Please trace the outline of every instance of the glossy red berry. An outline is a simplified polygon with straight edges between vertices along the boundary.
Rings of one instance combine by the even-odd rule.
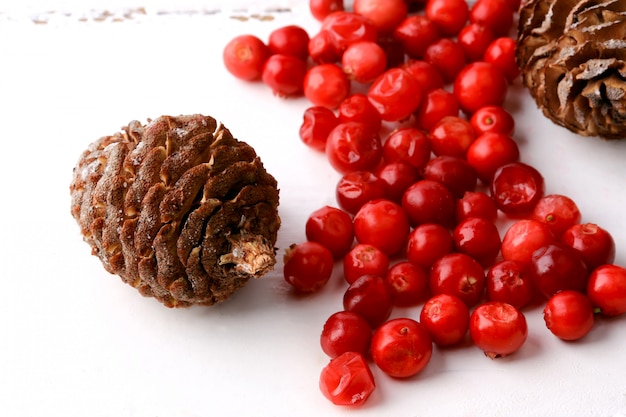
[[[385,34],[390,33],[407,17],[408,9],[404,0],[354,0],[353,5],[354,12],[368,19],[380,34]]]
[[[328,32],[331,40],[337,51],[341,54],[350,44],[361,41],[370,41],[375,42],[378,37],[378,32],[375,26],[367,18],[356,13],[345,11],[337,11],[327,16],[322,22],[320,30]]]
[[[270,33],[267,44],[272,54],[280,54],[293,56],[303,61],[306,61],[309,55],[308,48],[309,36],[305,29],[296,25],[289,25],[275,29]]]
[[[424,60],[435,66],[442,75],[445,82],[449,83],[453,82],[466,65],[466,60],[462,46],[455,41],[449,38],[441,38],[427,48],[424,54]]]
[[[332,111],[326,107],[320,106],[314,106],[306,109],[303,115],[303,120],[299,130],[299,136],[303,143],[315,150],[323,152],[325,151],[326,144],[329,133],[339,124],[339,120]]]
[[[354,240],[354,230],[351,216],[346,212],[338,208],[330,206],[324,206],[310,214],[305,225],[305,231],[307,239],[321,244],[327,248],[332,254],[335,259],[343,258],[352,247]]]
[[[544,194],[544,179],[537,169],[527,164],[519,162],[513,162],[502,166],[495,171],[490,184],[490,193],[496,204],[499,209],[506,214],[516,216],[522,216],[531,213],[538,201]]]
[[[458,117],[460,109],[458,102],[454,94],[442,88],[438,88],[427,92],[420,106],[415,113],[417,125],[426,131],[430,131],[443,119],[449,116]]]
[[[527,266],[519,262],[510,260],[502,260],[491,265],[488,270],[486,276],[486,285],[487,299],[490,301],[496,301],[510,304],[519,309],[525,307],[531,300],[533,296],[533,287]]]
[[[477,135],[481,135],[488,132],[499,133],[505,135],[511,136],[514,134],[515,126],[515,122],[511,114],[501,106],[486,106],[477,110],[471,117],[470,122]]]
[[[520,349],[526,341],[528,334],[528,327],[525,316],[519,310],[507,303],[495,302],[487,302],[477,307],[470,315],[470,323],[469,327],[470,335],[475,345],[483,351],[487,357],[493,359],[501,357],[505,357],[514,353]]]
[[[438,181],[442,184],[453,194],[455,198],[460,198],[467,192],[475,191],[477,184],[477,176],[476,172],[465,159],[453,156],[442,155],[434,158],[429,161],[424,168],[423,179]]]
[[[383,156],[386,162],[405,161],[417,169],[423,168],[430,158],[431,154],[431,144],[427,134],[420,129],[409,127],[398,129],[392,132],[385,141],[383,145]]]
[[[284,97],[300,95],[303,89],[303,84],[307,71],[305,62],[293,56],[288,55],[276,54],[269,57],[264,65],[262,76],[263,82],[271,88],[274,94],[280,97]]]
[[[374,377],[364,357],[360,353],[354,352],[345,352],[344,354],[332,359],[322,370],[320,375],[319,386],[322,393],[325,397],[335,405],[350,406],[358,406],[364,403],[369,397],[375,389],[375,384]]]
[[[462,110],[470,115],[485,106],[494,105],[498,106],[502,105],[506,97],[508,86],[508,82],[501,70],[492,64],[487,62],[477,61],[469,64],[460,71],[454,81],[453,90]]]
[[[422,60],[414,59],[410,59],[405,63],[400,66],[411,74],[418,82],[424,94],[436,89],[443,89],[445,86],[445,82],[441,73],[433,64]]]
[[[493,263],[500,252],[501,241],[498,229],[494,222],[478,217],[474,217],[465,219],[458,223],[453,232],[453,237],[456,250],[461,253],[468,255],[475,259],[484,267],[488,267]]]
[[[390,200],[384,199],[377,199],[369,202],[363,205],[356,214],[353,221],[355,236],[358,242],[374,245],[389,256],[397,254],[404,249],[409,231],[409,221],[404,211],[400,205]]]
[[[413,227],[426,223],[437,223],[447,227],[451,227],[455,224],[456,204],[452,192],[439,182],[431,180],[420,180],[409,187],[404,194],[402,200],[402,206],[408,215],[410,223]]]
[[[413,263],[405,261],[401,261],[390,267],[385,277],[385,279],[392,291],[393,295],[393,305],[404,307],[414,306],[422,302],[425,296],[428,292],[428,275],[425,269]]]
[[[407,56],[414,59],[422,59],[427,48],[442,37],[435,23],[424,15],[415,14],[408,17],[395,28],[393,35],[394,39],[400,42]]]
[[[458,34],[458,42],[463,48],[467,62],[482,61],[485,54],[485,52],[494,39],[494,35],[491,29],[481,24],[471,23],[464,27]]]
[[[309,0],[309,9],[313,17],[319,21],[323,21],[327,16],[335,12],[344,10],[344,0]]]
[[[338,65],[328,63],[314,66],[306,71],[302,81],[304,94],[311,103],[316,106],[323,106],[334,110],[349,95],[350,89],[350,83],[346,75]]]
[[[306,241],[299,244],[291,245],[286,251],[284,257],[284,264],[283,271],[284,279],[295,288],[298,292],[314,292],[326,285],[332,274],[334,264],[334,260],[332,254],[327,248],[320,244],[315,242]]]
[[[483,268],[476,260],[469,256],[462,253],[450,253],[438,259],[433,265],[430,271],[429,282],[430,291],[435,295],[440,294],[451,294],[461,299],[469,307],[475,306],[483,296],[485,285],[485,274]]]
[[[399,160],[392,162],[384,163],[377,168],[375,172],[376,176],[380,178],[385,183],[385,194],[386,198],[395,202],[400,203],[403,195],[407,188],[419,179],[419,171],[409,163],[404,161]]]
[[[343,175],[338,182],[336,188],[336,200],[341,208],[351,214],[356,214],[362,205],[371,200],[386,197],[385,183],[373,173],[369,171],[352,171]]]
[[[594,309],[590,301],[587,296],[577,291],[566,290],[553,295],[547,302],[543,311],[544,320],[547,328],[556,336],[564,340],[579,340],[590,332],[594,324]]]
[[[581,222],[581,214],[575,202],[570,198],[564,195],[558,194],[551,194],[545,196],[538,200],[531,215],[532,219],[545,223],[553,233],[556,238],[560,239],[564,232],[572,226]]]
[[[365,94],[360,93],[356,93],[349,96],[341,102],[337,110],[339,120],[342,122],[357,122],[365,124],[373,132],[379,132],[382,124],[380,116]]]
[[[446,116],[434,125],[430,131],[430,139],[433,152],[436,156],[446,155],[464,158],[468,149],[476,138],[475,133],[470,123],[466,120],[457,116]]]
[[[598,309],[600,313],[606,316],[615,316],[620,315],[626,312],[626,268],[618,265],[611,264],[608,264],[597,267],[590,275],[587,288],[587,293],[593,305]]]
[[[396,378],[405,378],[413,376],[422,371],[430,361],[432,354],[432,341],[426,328],[418,322],[409,318],[396,318],[385,323],[374,331],[371,343],[371,351],[374,362],[384,373]]]
[[[520,75],[520,70],[516,61],[516,40],[510,37],[500,37],[493,40],[486,49],[484,55],[484,61],[492,64],[502,71],[510,84]]]
[[[344,174],[350,172],[371,170],[378,165],[382,157],[382,144],[378,132],[372,132],[365,124],[356,122],[339,123],[328,135],[326,146],[326,154],[331,166],[338,172]]]
[[[363,275],[350,284],[343,297],[343,306],[346,311],[351,311],[358,314],[366,320],[373,329],[382,324],[390,316],[393,306],[393,294],[391,289],[385,279],[379,275]]]
[[[427,0],[424,14],[432,21],[433,21],[442,35],[449,37],[456,36],[465,25],[469,17],[469,6],[465,0]]]
[[[367,95],[370,101],[377,110],[382,120],[387,121],[399,121],[407,118],[413,114],[420,104],[422,99],[422,90],[417,80],[406,71],[400,68],[391,68],[378,77],[370,86],[368,90]]]
[[[356,313],[349,311],[341,311],[333,314],[328,318],[324,324],[320,337],[320,344],[323,352],[332,358],[336,358],[346,352],[357,352],[364,356],[368,356],[372,330],[370,325],[363,317]]]
[[[332,34],[329,31],[321,30],[309,38],[308,50],[309,56],[315,64],[325,64],[340,62],[341,52],[335,44]]]
[[[561,237],[561,241],[567,245],[577,250],[581,255],[589,270],[590,271],[604,264],[612,264],[615,259],[615,242],[613,237],[608,231],[593,223],[583,223],[574,225],[567,229]]]
[[[270,55],[270,51],[266,44],[256,36],[247,34],[237,36],[228,42],[224,48],[222,58],[225,66],[229,73],[242,80],[249,81],[260,80],[262,75],[265,63]]]
[[[464,339],[468,331],[470,313],[468,308],[462,300],[454,295],[446,294],[439,294],[432,297],[424,304],[420,313],[420,323],[425,326],[433,341],[437,345],[442,347],[451,346],[458,344]]]
[[[582,293],[586,291],[589,274],[586,266],[583,261],[581,255],[574,249],[560,242],[555,242],[539,248],[532,254],[529,269],[533,284],[537,291],[545,297],[550,298],[559,291],[568,290],[574,290]]]
[[[417,226],[410,232],[407,243],[406,257],[409,261],[429,271],[431,267],[439,258],[454,251],[454,242],[450,231],[445,227],[439,224],[433,223],[425,223]]]
[[[343,262],[343,271],[345,280],[350,284],[354,283],[358,279],[364,275],[385,276],[389,267],[389,258],[386,254],[376,247],[372,245],[359,243],[352,248],[344,257]]]
[[[370,83],[383,73],[387,67],[387,57],[385,52],[378,43],[369,41],[361,41],[349,45],[342,55],[341,62],[344,71],[347,75],[349,79],[361,83]]]
[[[513,25],[514,13],[509,3],[510,0],[477,0],[471,7],[470,11],[469,22],[481,24],[490,28],[496,36],[503,36],[507,35]]]
[[[531,260],[532,254],[541,247],[556,241],[555,237],[548,226],[543,223],[529,219],[522,219],[511,224],[505,233],[502,240],[501,251],[502,255],[505,260],[511,260],[519,262],[523,264],[528,264]]]
[[[502,166],[519,160],[520,154],[519,148],[516,141],[510,136],[506,134],[494,132],[486,132],[477,137],[467,149],[466,157],[468,162],[475,170],[480,180],[486,184],[490,183],[496,171]]]
[[[458,222],[470,217],[479,217],[494,222],[497,218],[497,208],[492,198],[482,191],[469,191],[464,194],[457,202],[456,218]]]

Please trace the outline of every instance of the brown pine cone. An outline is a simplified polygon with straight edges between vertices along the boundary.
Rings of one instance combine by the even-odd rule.
[[[226,300],[251,278],[258,278],[273,268],[276,254],[275,244],[280,223],[278,212],[279,195],[276,181],[265,169],[252,147],[234,138],[227,129],[213,118],[199,115],[177,117],[163,116],[144,125],[134,120],[119,133],[101,138],[89,146],[74,169],[71,185],[71,212],[78,223],[84,239],[92,248],[92,253],[100,258],[105,269],[139,290],[142,295],[154,297],[168,307],[188,306],[193,304],[210,305]]]
[[[524,83],[529,89],[544,114],[556,123],[584,136],[598,136],[608,139],[618,139],[626,137],[626,0],[525,0],[521,6],[519,19],[517,59],[521,69]]]

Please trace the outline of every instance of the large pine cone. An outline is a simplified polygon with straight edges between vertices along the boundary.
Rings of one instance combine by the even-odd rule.
[[[555,122],[577,133],[587,136],[599,136],[608,139],[618,139],[626,137],[626,0],[526,0],[522,5],[519,18],[517,58],[523,75],[523,82],[529,89],[544,114]]]
[[[212,118],[200,115],[175,117],[163,116],[144,125],[134,120],[119,133],[100,138],[84,152],[74,170],[71,186],[71,212],[79,225],[84,238],[109,272],[117,275],[144,295],[154,297],[170,308],[194,304],[211,305],[225,300],[251,278],[259,277],[273,268],[275,261],[275,244],[280,223],[278,212],[279,197],[276,180],[266,171],[252,147],[234,138],[228,130]]]

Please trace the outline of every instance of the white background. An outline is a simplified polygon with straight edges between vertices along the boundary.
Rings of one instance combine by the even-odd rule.
[[[89,143],[134,119],[143,120],[165,114],[206,113],[220,119],[239,138],[252,144],[280,185],[282,226],[278,243],[280,257],[288,245],[304,240],[304,222],[310,212],[326,204],[334,205],[334,186],[338,178],[321,155],[304,148],[297,135],[302,112],[309,104],[303,99],[278,100],[263,85],[241,83],[227,74],[221,63],[221,49],[231,37],[246,32],[266,38],[271,30],[287,24],[300,24],[313,34],[319,25],[307,15],[306,2],[291,1],[292,11],[271,14],[272,20],[230,18],[265,10],[258,2],[245,12],[233,12],[235,3],[221,13],[157,15],[156,10],[191,10],[179,4],[145,8],[149,13],[123,22],[96,22],[93,17],[118,4],[79,3],[26,7],[25,3],[0,7],[0,177],[2,181],[0,247],[2,301],[0,305],[0,415],[19,417],[34,416],[198,417],[211,416],[523,416],[626,416],[626,317],[600,321],[587,338],[574,344],[556,340],[543,326],[540,308],[526,311],[531,331],[526,346],[509,358],[493,361],[471,346],[435,351],[431,362],[422,374],[408,380],[393,380],[374,370],[379,387],[364,407],[355,410],[335,407],[322,397],[317,387],[319,371],[327,361],[319,346],[319,334],[326,317],[341,308],[341,296],[345,287],[339,272],[318,295],[296,297],[282,280],[282,265],[261,280],[252,282],[227,303],[210,308],[168,309],[151,299],[143,298],[117,277],[107,274],[82,240],[69,210],[69,185],[74,164]],[[542,116],[524,90],[517,84],[510,91],[506,107],[515,114],[522,159],[538,168],[545,176],[548,192],[567,194],[578,203],[585,221],[597,223],[613,233],[618,248],[617,264],[626,265],[626,222],[625,217],[626,143],[579,137],[551,124]],[[418,307],[394,312],[394,316],[418,317]],[[44,12],[57,10],[75,11],[67,15]],[[46,25],[32,22],[43,17]]]

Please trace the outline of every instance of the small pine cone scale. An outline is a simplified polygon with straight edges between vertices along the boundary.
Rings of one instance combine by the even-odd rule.
[[[524,0],[520,9],[517,45],[517,60],[521,70],[523,82],[544,114],[554,122],[584,136],[597,136],[607,139],[626,139],[626,0]]]
[[[261,277],[275,266],[275,245],[280,222],[278,213],[279,193],[275,178],[267,172],[253,147],[233,137],[230,131],[211,117],[200,115],[177,116],[162,116],[144,125],[134,120],[116,134],[103,137],[91,144],[79,159],[70,185],[71,213],[79,225],[82,236],[108,272],[119,275],[123,281],[134,287],[143,295],[155,298],[168,307],[182,307],[192,305],[212,305],[226,300],[252,278]]]

